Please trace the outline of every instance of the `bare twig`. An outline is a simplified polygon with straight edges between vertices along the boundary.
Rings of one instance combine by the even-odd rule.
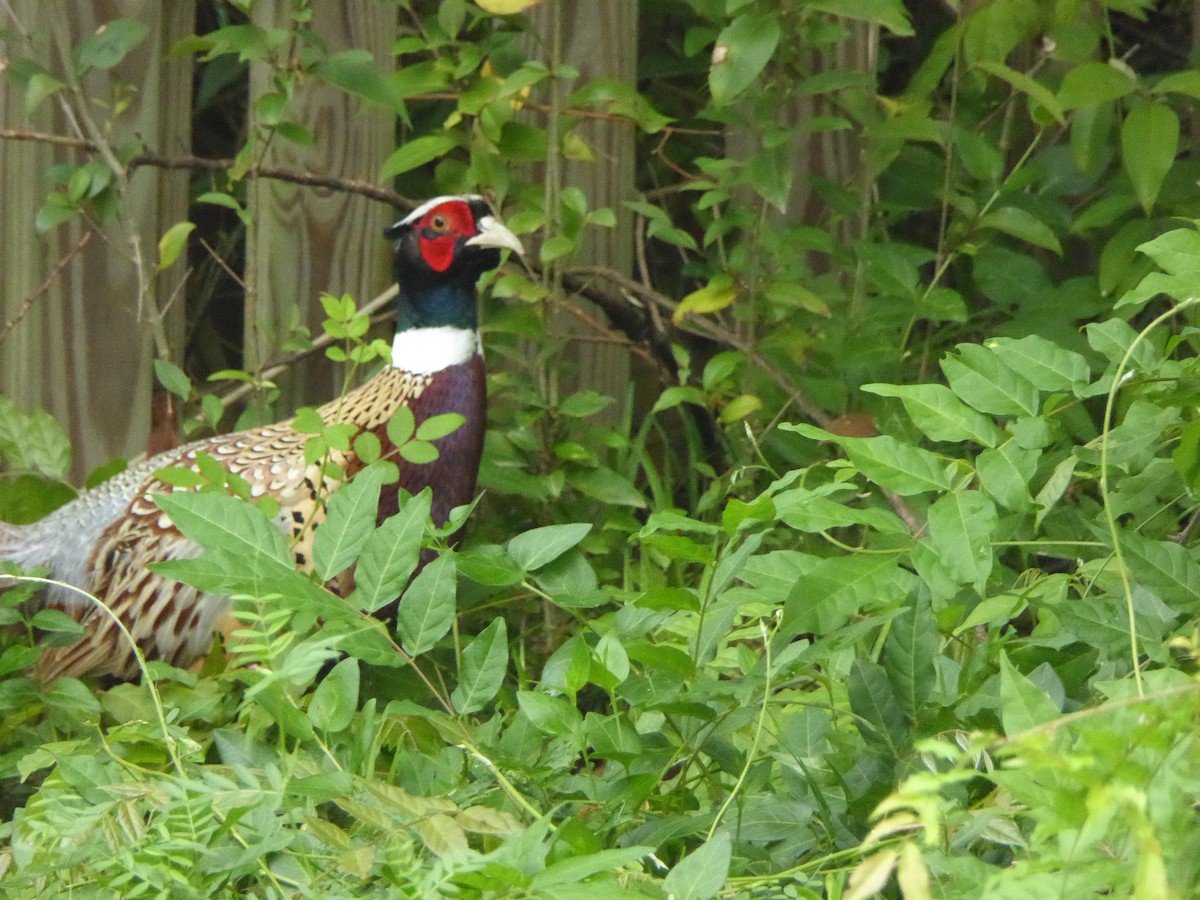
[[[293,170],[282,167],[262,165],[254,168],[251,174],[264,178],[360,195],[404,209],[414,209],[417,203],[392,191],[378,187],[364,180],[338,178]],[[133,157],[129,164],[130,170],[145,166],[170,170],[228,171],[235,165],[232,159],[210,158],[191,155],[169,156],[151,152],[143,152]],[[100,149],[93,141],[55,134],[7,129],[0,129],[0,140],[8,140],[44,143],[78,150],[91,154],[100,153]]]
[[[57,263],[54,269],[40,286],[28,297],[23,301],[21,305],[11,318],[6,321],[0,329],[0,342],[2,342],[30,310],[38,298],[47,292],[66,267],[87,244],[94,233],[91,229],[87,229],[76,243]]]

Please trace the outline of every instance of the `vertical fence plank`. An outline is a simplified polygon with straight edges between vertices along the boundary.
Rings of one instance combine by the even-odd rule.
[[[386,287],[390,269],[390,253],[381,231],[392,219],[392,210],[364,197],[259,178],[250,186],[250,204],[254,217],[248,233],[247,284],[251,297],[246,320],[246,364],[249,369],[262,364],[277,346],[294,314],[317,335],[324,316],[318,300],[320,292],[350,293],[361,305]],[[357,98],[314,80],[303,82],[286,116],[306,126],[316,138],[315,146],[304,148],[275,137],[263,161],[267,164],[343,178],[373,181],[394,143],[394,115],[386,109],[365,106]],[[312,27],[323,38],[330,53],[354,47],[369,50],[382,70],[394,68],[395,6],[373,0],[350,0],[344,3],[314,3]],[[279,412],[290,412],[299,404],[327,400],[338,388],[335,369],[320,357],[301,362],[280,383]],[[291,4],[285,0],[261,0],[254,9],[255,22],[266,27],[284,26]],[[270,88],[271,70],[258,62],[251,69],[250,102]]]
[[[0,254],[0,323],[19,318],[0,344],[0,391],[23,405],[43,405],[67,425],[75,449],[74,478],[113,456],[136,456],[144,447],[149,425],[152,344],[144,310],[139,310],[139,278],[133,258],[131,238],[136,235],[149,264],[153,262],[158,237],[166,227],[187,217],[188,173],[145,169],[133,173],[123,205],[124,219],[110,222],[72,255],[91,226],[78,220],[39,236],[33,223],[47,190],[46,174],[53,164],[82,162],[88,157],[81,151],[42,144],[7,142],[0,174]],[[118,82],[133,89],[131,109],[118,120],[113,136],[114,144],[139,136],[150,148],[179,153],[190,145],[191,59],[166,59],[166,49],[194,28],[194,3],[189,0],[98,0],[94,3],[64,5],[33,0],[11,0],[12,22],[3,23],[28,36],[5,47],[2,53],[61,61],[70,49],[57,50],[55,42],[73,44],[105,22],[121,17],[138,18],[150,27],[150,37],[110,73],[93,73],[82,86],[89,96],[104,100]],[[6,128],[76,135],[57,97],[46,101],[29,117],[23,99],[6,79],[0,85],[0,122]],[[168,274],[151,286],[143,301],[163,304],[178,284],[179,274]],[[181,302],[168,318],[168,335],[181,335]]]

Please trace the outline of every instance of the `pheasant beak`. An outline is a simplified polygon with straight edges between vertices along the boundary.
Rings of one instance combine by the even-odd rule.
[[[478,221],[478,233],[464,242],[469,246],[511,250],[523,257],[524,249],[518,238],[493,215],[484,215]]]

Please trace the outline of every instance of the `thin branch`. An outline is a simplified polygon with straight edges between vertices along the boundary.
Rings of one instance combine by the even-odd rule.
[[[261,165],[254,168],[250,174],[263,178],[357,194],[403,209],[414,209],[418,203],[393,191],[378,187],[364,180],[336,178],[274,166]],[[192,155],[168,156],[151,152],[136,154],[129,162],[129,170],[144,166],[170,170],[228,171],[233,168],[234,161],[230,159],[200,157]],[[54,134],[0,128],[0,140],[9,140],[42,143],[74,149],[93,154],[103,152],[94,141]]]
[[[88,228],[76,243],[58,262],[53,270],[41,285],[28,297],[23,301],[21,305],[11,318],[6,321],[0,329],[0,344],[7,336],[28,313],[38,298],[48,292],[54,282],[75,257],[89,242],[94,232]]]

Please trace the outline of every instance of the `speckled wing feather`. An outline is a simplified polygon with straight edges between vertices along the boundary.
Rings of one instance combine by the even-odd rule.
[[[149,562],[196,556],[200,549],[185,538],[155,504],[151,495],[177,490],[154,475],[167,466],[193,466],[197,453],[204,452],[250,484],[252,496],[272,495],[281,505],[277,523],[292,538],[297,567],[310,571],[312,532],[324,515],[324,502],[338,483],[328,479],[320,486],[320,468],[304,464],[305,435],[294,430],[290,421],[192,443],[146,460],[31,526],[16,550],[0,542],[0,558],[11,558],[26,566],[49,565],[55,577],[83,588],[99,599],[119,618],[145,655],[185,667],[204,656],[213,631],[227,610],[227,602],[148,571]],[[134,654],[112,618],[76,592],[53,587],[43,601],[76,617],[89,631],[82,641],[45,651],[34,674],[44,682],[63,675],[106,674],[128,679],[137,673]],[[357,390],[319,409],[325,422],[347,422],[381,433],[395,410],[419,397],[431,380],[390,367]],[[64,541],[64,536],[82,520],[87,526],[81,539]],[[343,457],[334,459],[352,473],[357,461]]]

